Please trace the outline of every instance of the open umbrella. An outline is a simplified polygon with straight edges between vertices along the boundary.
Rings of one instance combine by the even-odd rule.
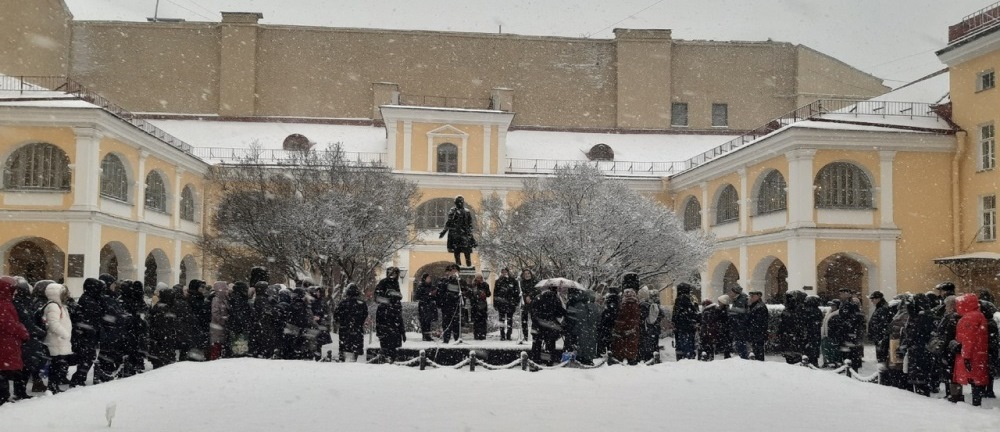
[[[544,288],[557,287],[560,291],[564,291],[570,288],[574,288],[582,290],[588,290],[577,282],[566,278],[549,278],[541,281],[534,286],[537,288]]]

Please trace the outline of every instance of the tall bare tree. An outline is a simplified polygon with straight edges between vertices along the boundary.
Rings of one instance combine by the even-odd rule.
[[[479,226],[480,252],[491,263],[533,268],[540,277],[567,277],[592,286],[609,280],[618,281],[626,272],[634,272],[647,282],[667,284],[688,280],[695,271],[703,265],[710,253],[712,240],[700,231],[685,231],[679,218],[669,209],[629,188],[623,181],[605,176],[596,168],[587,165],[558,168],[552,177],[526,180],[524,186],[523,199],[517,207],[509,208],[495,195],[484,198]]]
[[[211,228],[202,242],[207,253],[224,262],[229,256],[257,255],[265,258],[267,267],[294,279],[310,278],[331,286],[353,281],[366,289],[373,289],[376,269],[415,239],[411,229],[418,195],[415,183],[394,176],[384,165],[348,160],[337,144],[328,150],[282,152],[280,159],[255,147],[235,163],[213,167],[212,179],[221,195],[220,204],[210,219]]]

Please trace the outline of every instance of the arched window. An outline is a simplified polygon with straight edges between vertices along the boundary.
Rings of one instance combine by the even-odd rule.
[[[454,198],[436,198],[423,203],[416,209],[416,220],[415,225],[417,229],[427,230],[444,228],[447,221],[448,212],[454,205]],[[473,209],[467,203],[466,208],[474,214]]]
[[[717,213],[716,222],[718,224],[728,223],[739,219],[739,197],[734,185],[726,185],[721,192],[718,198],[716,208]]]
[[[147,175],[145,183],[145,208],[163,213],[167,213],[167,193],[165,183],[162,177],[159,173],[152,171]]]
[[[453,144],[449,143],[445,143],[437,146],[437,172],[453,173],[457,173],[458,169],[458,148]]]
[[[113,154],[108,154],[103,159],[101,165],[102,170],[101,174],[100,191],[101,195],[105,197],[121,201],[128,201],[129,182],[125,167],[123,163],[119,157]]]
[[[786,185],[785,180],[780,172],[776,170],[771,170],[764,178],[759,187],[756,202],[756,208],[757,214],[764,214],[779,211],[787,210]]]
[[[815,204],[816,208],[868,209],[873,208],[873,193],[872,182],[864,171],[856,165],[846,162],[834,162],[823,167],[817,175],[815,185]]]
[[[180,207],[180,216],[182,220],[194,222],[195,218],[195,207],[194,194],[192,188],[189,186],[185,186],[181,194]]]
[[[35,143],[19,148],[9,157],[5,165],[4,176],[4,188],[10,190],[70,190],[71,177],[69,167],[69,159],[65,152],[54,145],[46,143]]]
[[[697,199],[692,197],[688,200],[684,210],[684,217],[683,221],[684,225],[684,229],[689,231],[699,229],[701,226],[701,206]]]

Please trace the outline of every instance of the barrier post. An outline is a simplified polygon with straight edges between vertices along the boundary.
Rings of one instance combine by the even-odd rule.
[[[426,351],[424,350],[420,350],[419,353],[419,369],[424,371],[427,365]]]
[[[809,365],[809,357],[805,355],[803,355],[801,361],[801,366],[806,367],[810,366]]]
[[[520,355],[521,365],[522,370],[527,371],[528,369],[528,355],[525,351],[521,351]]]
[[[661,362],[661,355],[659,351],[655,352],[654,351],[653,360],[653,364],[660,364]]]
[[[852,377],[852,361],[848,359],[844,362],[847,367],[845,372],[847,377]]]
[[[474,372],[475,371],[476,361],[477,361],[476,357],[476,353],[473,349],[469,351],[470,361],[470,372]]]

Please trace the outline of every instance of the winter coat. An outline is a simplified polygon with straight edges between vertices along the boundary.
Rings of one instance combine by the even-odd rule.
[[[124,327],[127,321],[127,313],[123,307],[119,298],[120,293],[113,292],[105,286],[104,290],[101,296],[103,314],[101,319],[100,332],[100,349],[123,350],[124,340],[126,330]]]
[[[240,335],[248,337],[255,320],[249,301],[249,288],[244,282],[237,282],[234,285],[229,296],[228,304],[229,317],[227,323],[227,329],[229,334],[235,336]]]
[[[729,335],[729,325],[728,321],[729,317],[727,311],[714,303],[705,307],[701,314],[701,343],[703,352],[708,352],[710,346],[716,349],[720,347],[728,346],[730,342]]]
[[[17,311],[13,303],[16,281],[13,277],[0,277],[0,371],[16,371],[24,369],[24,363],[22,357],[22,343],[28,340],[30,335],[25,327],[20,321]],[[5,380],[2,385],[7,385]],[[7,393],[6,388],[2,393]]]
[[[529,279],[518,278],[521,297],[525,306],[530,308],[530,303],[542,293],[541,289],[535,287],[540,281],[536,278],[533,277]]]
[[[46,329],[37,322],[35,318],[35,312],[29,288],[23,290],[19,289],[15,292],[13,303],[18,315],[19,320],[29,333],[29,339],[25,341],[21,344],[21,352],[24,369],[30,371],[40,371],[48,362],[50,357],[48,352],[48,348],[44,345],[44,339],[47,333]]]
[[[868,324],[868,338],[876,347],[876,357],[878,362],[885,362],[888,358],[888,340],[893,314],[890,308],[886,302],[883,300],[877,304]]]
[[[769,333],[768,331],[769,311],[763,301],[759,301],[749,306],[746,319],[747,325],[747,340],[755,344],[763,344],[767,342]],[[764,353],[754,353],[761,356]]]
[[[698,308],[694,301],[689,293],[684,293],[678,292],[674,305],[674,310],[671,319],[675,333],[692,334],[696,332],[700,319]]]
[[[538,296],[537,300],[533,303],[531,311],[532,315],[532,332],[539,338],[546,340],[558,339],[562,335],[563,329],[560,320],[565,316],[566,311],[556,292],[551,290],[547,290]]]
[[[175,293],[169,289],[158,292],[159,300],[151,309],[149,313],[149,349],[148,354],[151,360],[155,360],[165,364],[175,361],[175,351],[178,347],[180,327],[179,319],[176,313],[176,304]]]
[[[227,341],[228,329],[227,325],[230,315],[229,301],[230,289],[228,282],[222,281],[218,281],[213,284],[214,297],[211,303],[211,324],[209,333],[211,345],[224,343]]]
[[[491,297],[491,292],[489,284],[485,282],[477,283],[473,283],[468,292],[468,296],[471,312],[477,316],[484,317],[488,315],[488,298]]]
[[[829,336],[840,348],[841,352],[847,352],[861,347],[863,343],[862,339],[864,328],[864,319],[858,306],[849,301],[843,303],[835,316],[831,318],[829,325]]]
[[[357,297],[349,297],[339,303],[334,312],[334,318],[339,326],[339,344],[341,352],[353,353],[360,354],[363,349],[363,337],[364,325],[369,313],[367,304],[362,300]]]
[[[468,250],[477,247],[477,243],[472,232],[473,222],[473,217],[470,211],[466,208],[453,207],[449,210],[446,223],[447,239],[447,249],[450,254],[456,251]]]
[[[44,306],[43,313],[43,322],[46,326],[47,334],[45,340],[45,344],[49,349],[50,356],[64,356],[73,354],[71,342],[72,334],[72,322],[68,312],[62,303],[61,298],[65,286],[58,284],[50,284],[45,290],[46,297],[50,301]]]
[[[148,307],[144,300],[143,285],[139,282],[132,283],[121,287],[122,301],[122,306],[126,313],[122,326],[123,336],[123,351],[134,356],[148,351],[149,334],[148,315]]]
[[[940,377],[946,381],[952,381],[954,373],[955,358],[958,352],[949,349],[949,343],[955,340],[957,324],[960,317],[958,314],[953,312],[949,313],[941,309],[944,315],[938,323],[932,338],[942,340],[942,345],[940,348],[940,352],[936,353],[938,364],[938,372]],[[935,313],[939,311],[935,308]]]
[[[437,318],[437,306],[438,291],[436,286],[432,283],[421,282],[416,288],[414,294],[414,298],[418,303],[418,313],[420,321],[434,322]]]
[[[277,329],[276,303],[277,285],[269,286],[263,281],[264,286],[257,289],[254,301],[252,305],[253,315],[253,330],[250,340],[251,349],[254,355],[265,358],[270,358],[274,353],[279,339]]]
[[[988,324],[980,309],[978,299],[974,294],[966,294],[959,297],[956,301],[956,311],[961,317],[956,326],[956,341],[961,345],[961,349],[955,360],[953,381],[960,384],[972,384],[983,386],[987,384],[989,379],[988,362]]]
[[[73,312],[72,320],[74,325],[72,341],[74,346],[74,351],[85,352],[96,350],[99,346],[101,329],[104,324],[104,283],[97,279],[90,278],[84,281],[82,294],[79,298]]]
[[[664,316],[663,311],[659,304],[649,300],[640,302],[640,310],[642,314],[642,319],[640,327],[640,358],[645,361],[652,359],[655,352],[659,352],[659,342],[662,330],[662,323]]]
[[[732,303],[728,309],[731,337],[734,342],[743,342],[747,341],[748,335],[747,319],[748,303],[748,295],[741,293],[732,299]]]
[[[405,329],[403,321],[401,302],[392,300],[387,303],[379,304],[376,311],[376,334],[379,339],[381,349],[393,349],[401,347],[405,337]]]
[[[789,362],[798,362],[805,353],[809,328],[806,321],[806,307],[803,299],[794,292],[790,292],[785,295],[784,309],[780,315],[780,319],[777,330],[777,335],[781,351]]]
[[[890,325],[889,338],[890,340],[888,366],[893,369],[902,369],[904,360],[903,356],[898,355],[898,348],[901,344],[905,328],[910,318],[908,308],[904,305],[900,305],[897,312],[894,316]]]
[[[810,356],[810,360],[814,362],[818,360],[818,356],[821,349],[821,344],[822,338],[821,334],[824,315],[819,306],[818,297],[814,297],[806,299],[806,305],[802,311],[803,316],[802,319],[806,337],[805,344],[805,354]]]
[[[613,330],[611,350],[613,357],[619,360],[633,361],[638,360],[640,328],[642,317],[642,313],[640,305],[637,299],[631,296],[624,296]]]
[[[518,287],[518,283],[516,279],[510,276],[503,276],[498,278],[494,285],[494,291],[493,304],[495,309],[501,314],[507,314],[512,313],[516,309],[520,302],[520,297]]]
[[[988,340],[990,364],[990,371],[991,377],[996,378],[1000,377],[1000,327],[994,317],[998,310],[993,303],[981,300],[980,305],[981,311],[987,319],[988,327]]]
[[[189,290],[187,303],[190,311],[190,348],[201,350],[206,350],[209,345],[210,338],[209,334],[212,321],[212,305],[199,290]]]
[[[927,348],[935,329],[936,323],[934,313],[929,304],[917,304],[910,305],[909,319],[903,331],[901,342],[900,351],[905,354],[905,368],[910,383],[919,385],[928,384],[933,380],[937,368],[934,355]]]
[[[567,336],[567,349],[575,349],[577,358],[582,361],[591,360],[599,356],[599,345],[598,326],[601,316],[601,308],[593,302],[592,293],[586,293],[575,299],[567,305],[564,326]]]
[[[387,277],[382,279],[378,282],[374,291],[375,302],[382,303],[388,302],[388,293],[393,291],[397,293],[401,293],[401,291],[398,278],[391,278]]]

